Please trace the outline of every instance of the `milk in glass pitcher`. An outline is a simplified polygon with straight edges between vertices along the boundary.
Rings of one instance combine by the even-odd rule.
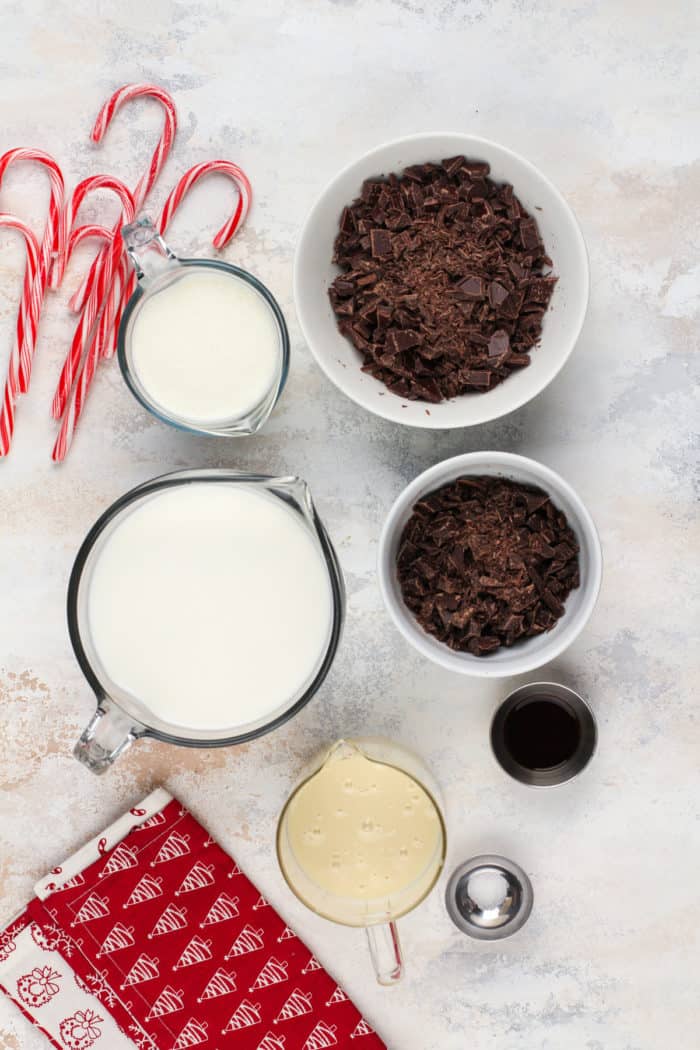
[[[120,325],[118,343],[119,363],[126,383],[138,401],[156,417],[181,430],[220,437],[247,435],[257,432],[267,420],[283,390],[289,367],[289,337],[281,309],[268,289],[249,272],[218,260],[178,258],[147,217],[123,229],[122,234],[137,277],[136,289],[130,299]]]
[[[97,710],[75,748],[76,757],[96,773],[103,772],[135,740],[145,736],[189,747],[216,747],[245,742],[273,730],[300,711],[324,681],[338,647],[345,607],[343,579],[336,555],[304,481],[296,477],[276,478],[221,469],[181,471],[148,481],[120,497],[93,526],[76,557],[68,593],[69,630],[77,659],[97,698]]]

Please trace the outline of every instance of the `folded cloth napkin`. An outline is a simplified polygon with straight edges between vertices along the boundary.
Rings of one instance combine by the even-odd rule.
[[[58,1050],[181,1050],[199,1045],[208,1050],[318,1050],[332,1046],[376,1050],[386,1048],[343,991],[232,860],[178,801],[160,789],[36,885],[36,898],[0,935],[0,987]]]

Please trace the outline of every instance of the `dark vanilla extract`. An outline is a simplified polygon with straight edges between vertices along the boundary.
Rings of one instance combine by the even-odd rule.
[[[515,706],[506,717],[503,729],[503,738],[506,749],[518,764],[529,770],[551,769],[570,759],[575,753],[579,745],[581,736],[579,723],[567,706],[555,699],[544,696],[525,700]]]

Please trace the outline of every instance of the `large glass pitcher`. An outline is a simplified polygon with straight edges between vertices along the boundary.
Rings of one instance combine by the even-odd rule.
[[[97,697],[97,710],[74,749],[77,758],[95,772],[103,772],[135,740],[143,736],[190,747],[214,747],[244,742],[271,731],[299,712],[324,681],[337,651],[344,615],[344,587],[338,560],[303,479],[292,477],[276,478],[221,469],[181,471],[148,481],[119,498],[91,528],[76,558],[68,591],[68,621],[72,644],[81,668]],[[247,599],[239,570],[257,564],[253,600]],[[293,614],[280,622],[283,594],[290,592],[301,599]],[[237,523],[249,505],[264,513],[261,519]],[[290,530],[291,548],[281,542],[278,522]],[[301,665],[298,658],[312,633],[315,641]],[[257,636],[245,642],[242,627],[248,625]],[[236,614],[243,618],[238,633],[232,619]],[[261,707],[261,697],[268,689],[268,703]]]
[[[277,853],[282,872],[293,893],[314,912],[336,923],[366,928],[372,960],[379,984],[390,985],[402,978],[403,962],[396,920],[420,904],[434,886],[444,865],[446,845],[445,825],[437,800],[438,789],[431,775],[416,756],[389,740],[378,738],[340,740],[311,762],[282,810],[277,833]]]

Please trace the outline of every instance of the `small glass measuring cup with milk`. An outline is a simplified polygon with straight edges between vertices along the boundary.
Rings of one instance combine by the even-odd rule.
[[[78,660],[97,697],[98,709],[76,746],[75,755],[94,772],[102,772],[136,739],[146,735],[171,743],[203,748],[244,742],[272,730],[301,710],[321,685],[336,654],[344,615],[344,587],[335,552],[315,509],[307,486],[299,477],[275,478],[217,469],[185,471],[150,480],[123,496],[96,522],[78,553],[69,585],[68,616],[71,639]]]
[[[157,418],[185,431],[216,436],[250,435],[258,431],[267,420],[281,394],[289,368],[289,337],[282,312],[269,290],[248,271],[214,259],[180,259],[165,242],[148,218],[124,227],[122,234],[139,282],[124,312],[119,331],[118,358],[124,379],[137,400]]]
[[[445,824],[437,800],[437,785],[418,757],[389,740],[377,738],[338,741],[309,764],[282,811],[277,830],[277,852],[282,873],[295,895],[317,914],[340,924],[365,928],[378,983],[391,985],[402,977],[403,959],[395,920],[417,906],[435,885],[444,864],[446,848]]]

